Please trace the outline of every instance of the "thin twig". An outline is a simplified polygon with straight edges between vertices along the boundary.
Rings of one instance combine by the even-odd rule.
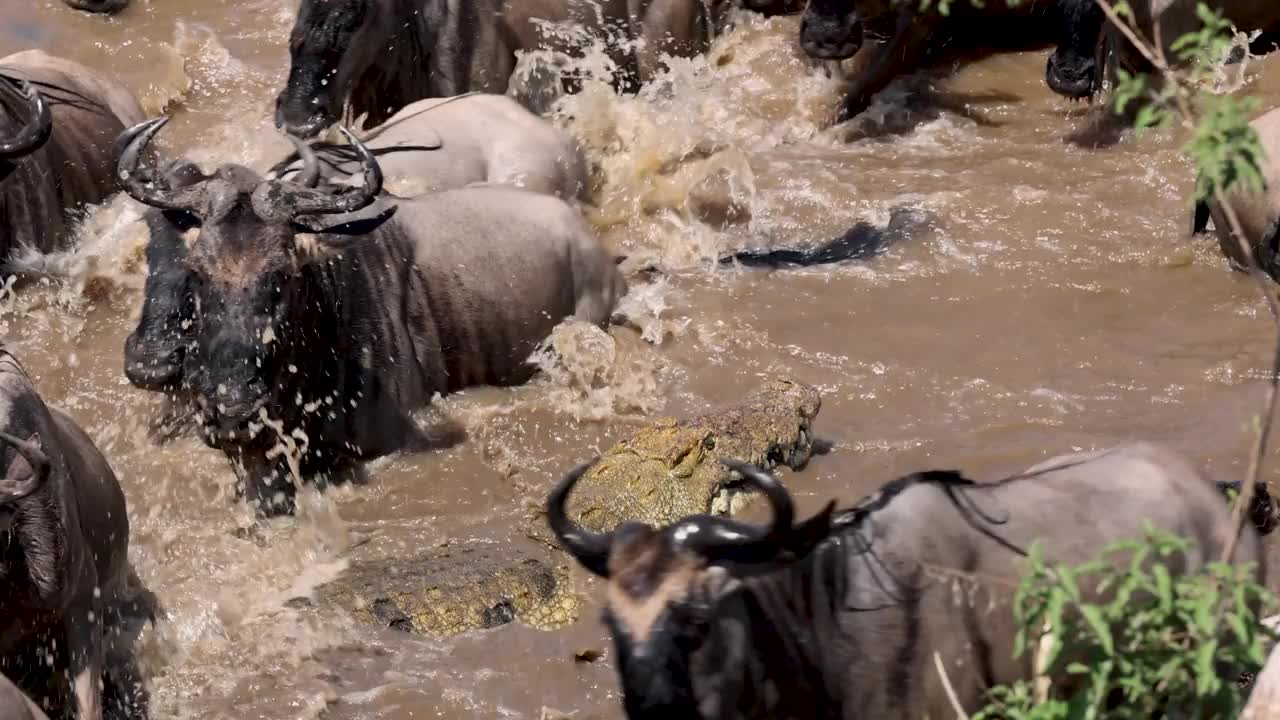
[[[957,720],[968,720],[968,716],[961,705],[948,676],[939,653],[936,650],[933,655],[936,668],[940,676],[944,690],[957,716]]]

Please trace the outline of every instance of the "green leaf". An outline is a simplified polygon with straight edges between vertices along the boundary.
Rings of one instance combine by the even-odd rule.
[[[1173,606],[1173,583],[1166,565],[1160,564],[1156,564],[1152,569],[1155,582],[1155,591],[1157,599],[1163,612],[1169,612]]]
[[[1216,672],[1215,664],[1217,647],[1217,640],[1209,640],[1196,651],[1195,658],[1196,691],[1198,695],[1204,696],[1214,691],[1221,682]]]
[[[1079,608],[1082,615],[1088,623],[1101,645],[1104,653],[1108,656],[1114,655],[1115,649],[1111,631],[1098,606],[1086,605]]]

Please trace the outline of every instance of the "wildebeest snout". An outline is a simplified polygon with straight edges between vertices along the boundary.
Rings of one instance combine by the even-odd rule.
[[[275,125],[289,134],[302,139],[312,138],[334,122],[334,116],[322,102],[318,105],[311,101],[291,97],[287,89],[278,96],[275,117]]]
[[[235,338],[221,337],[211,344],[207,356],[207,370],[201,380],[201,401],[206,419],[219,431],[234,432],[242,429],[251,422],[257,420],[259,410],[267,405],[268,388],[262,377],[266,360],[264,351],[254,344]]]
[[[125,344],[125,374],[130,383],[139,389],[155,391],[173,390],[181,383],[186,352],[185,340],[174,333],[158,337],[148,334],[139,328],[129,335]]]
[[[863,27],[857,12],[853,9],[833,8],[820,8],[818,2],[811,2],[802,15],[800,30],[800,43],[806,54],[816,59],[833,60],[841,60],[849,58],[856,54],[863,44]]]
[[[1049,56],[1046,69],[1046,81],[1053,91],[1068,98],[1081,99],[1092,96],[1100,87],[1096,62],[1092,56],[1084,56],[1072,51],[1060,48]]]

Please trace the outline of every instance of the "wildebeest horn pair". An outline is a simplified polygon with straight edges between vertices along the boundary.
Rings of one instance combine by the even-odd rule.
[[[721,517],[702,515],[687,518],[662,530],[675,546],[696,553],[711,562],[727,560],[750,562],[769,558],[778,553],[781,542],[793,529],[794,512],[791,498],[781,483],[768,473],[750,464],[733,460],[723,460],[725,465],[741,474],[747,482],[766,496],[772,508],[773,518],[769,526],[765,527]],[[580,527],[568,518],[566,511],[567,499],[573,488],[595,461],[580,466],[567,475],[553,490],[547,501],[547,513],[549,525],[563,547],[591,572],[605,578],[609,578],[608,563],[613,533],[598,533]]]
[[[10,139],[0,138],[0,159],[23,157],[40,148],[50,137],[52,130],[52,118],[49,108],[40,94],[29,82],[0,77],[1,79],[15,84],[29,100],[31,111],[31,121]]]
[[[356,152],[362,167],[363,185],[332,191],[316,189],[320,176],[319,164],[313,149],[291,137],[305,166],[294,181],[266,180],[255,189],[251,198],[254,212],[264,219],[289,221],[304,215],[342,214],[359,210],[371,204],[381,192],[383,181],[382,172],[373,154],[347,129],[340,127],[341,131]],[[152,169],[142,167],[141,157],[153,138],[170,119],[166,116],[144,122],[129,129],[117,140],[117,173],[123,189],[135,200],[157,208],[184,211],[199,215],[199,202],[204,196],[203,183],[180,189],[171,189]]]
[[[0,440],[13,446],[22,460],[29,466],[30,472],[12,473],[16,460],[0,479],[0,506],[23,499],[32,494],[42,486],[49,476],[51,469],[50,461],[37,442],[22,440],[8,433],[0,432]]]

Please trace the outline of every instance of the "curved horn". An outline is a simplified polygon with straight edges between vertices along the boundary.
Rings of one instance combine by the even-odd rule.
[[[743,562],[759,561],[770,558],[782,549],[782,541],[788,537],[793,527],[794,511],[790,495],[782,484],[769,473],[749,463],[726,459],[722,463],[742,475],[747,482],[767,496],[774,515],[771,524],[765,527],[721,517],[702,515],[688,518],[670,527],[666,531],[677,545],[696,552],[709,560],[732,559]]]
[[[11,503],[29,496],[41,487],[50,476],[51,466],[49,460],[37,442],[25,441],[7,433],[0,432],[0,440],[12,445],[30,467],[31,472],[29,477],[21,481],[7,474],[0,478],[0,505]]]
[[[46,143],[52,133],[52,118],[49,108],[40,93],[28,81],[14,81],[29,101],[31,112],[31,120],[12,138],[6,141],[0,142],[0,159],[15,158],[24,156],[36,151]]]
[[[605,578],[609,577],[607,565],[612,539],[610,534],[599,533],[581,528],[568,518],[566,508],[568,496],[578,481],[596,461],[592,460],[579,466],[563,478],[552,491],[548,498],[546,508],[548,524],[562,546],[571,554],[587,569],[598,576]]]
[[[362,167],[363,183],[362,187],[346,187],[336,192],[305,187],[300,181],[268,181],[255,190],[253,200],[255,211],[260,217],[292,220],[303,215],[341,214],[363,209],[375,201],[382,189],[383,177],[379,164],[373,154],[346,127],[339,127],[341,131],[355,151]],[[302,179],[306,180],[308,171],[304,165]]]
[[[193,212],[201,193],[198,185],[177,190],[171,189],[154,169],[141,165],[141,157],[153,138],[168,121],[167,115],[137,124],[123,132],[115,142],[117,178],[122,189],[138,202],[161,209]]]
[[[307,188],[315,188],[320,178],[320,172],[319,163],[314,149],[307,143],[291,135],[287,135],[289,141],[293,144],[300,159],[303,163],[303,167],[292,181]]]

